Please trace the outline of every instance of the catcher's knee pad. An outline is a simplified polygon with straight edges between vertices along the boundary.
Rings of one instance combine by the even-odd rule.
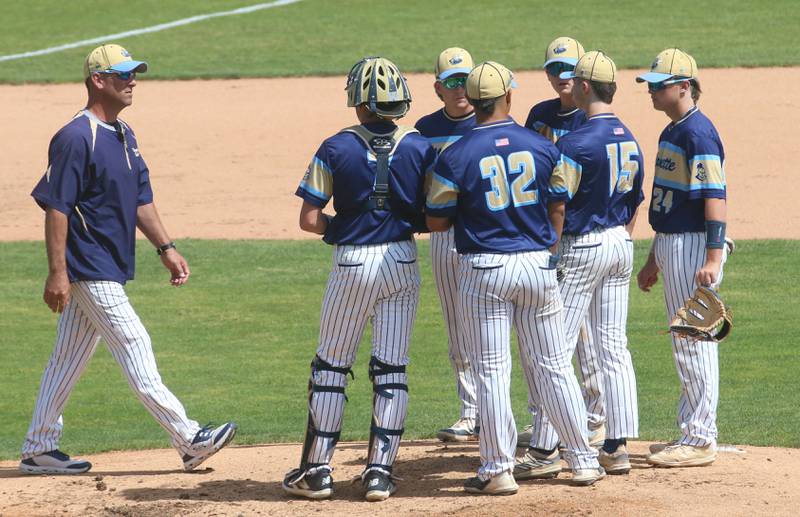
[[[369,376],[373,383],[373,417],[370,432],[369,455],[367,468],[379,468],[391,473],[392,464],[396,455],[400,438],[404,431],[404,423],[407,409],[408,391],[406,369],[405,365],[389,365],[372,356],[369,366]]]
[[[332,451],[340,437],[341,419],[344,408],[344,403],[347,399],[345,392],[348,374],[353,375],[352,370],[348,367],[334,367],[316,355],[311,364],[311,373],[308,385],[308,420],[301,460],[301,471],[309,470],[328,464],[332,455]]]

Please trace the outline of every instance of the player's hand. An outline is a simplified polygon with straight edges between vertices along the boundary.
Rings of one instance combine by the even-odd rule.
[[[721,263],[717,261],[707,261],[696,274],[696,282],[698,286],[709,287],[717,283],[721,266]]]
[[[187,262],[177,250],[173,248],[161,254],[160,258],[165,267],[170,271],[171,275],[170,283],[174,286],[178,287],[186,283],[190,275],[190,270]]]
[[[61,313],[70,299],[70,283],[66,272],[59,272],[57,273],[50,273],[47,278],[44,290],[43,297],[44,301],[53,312]]]
[[[656,284],[658,280],[659,269],[651,255],[637,275],[637,284],[640,289],[645,292],[649,292],[652,286]]]

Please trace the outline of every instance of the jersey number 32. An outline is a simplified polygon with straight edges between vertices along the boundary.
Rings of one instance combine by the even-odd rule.
[[[538,193],[535,188],[528,190],[535,180],[535,166],[532,153],[528,151],[518,151],[508,155],[507,160],[499,155],[493,155],[482,158],[479,163],[482,178],[490,180],[491,190],[485,193],[486,202],[489,209],[493,211],[498,211],[509,207],[512,202],[515,207],[538,204]],[[508,175],[517,175],[509,185]]]

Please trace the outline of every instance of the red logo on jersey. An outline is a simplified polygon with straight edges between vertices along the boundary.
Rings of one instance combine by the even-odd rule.
[[[495,145],[496,147],[507,146],[509,145],[509,139],[507,138],[502,138],[500,139],[496,139],[495,141]]]

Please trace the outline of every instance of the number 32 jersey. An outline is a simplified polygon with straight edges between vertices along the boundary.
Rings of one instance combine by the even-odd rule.
[[[563,234],[568,235],[582,235],[597,229],[609,228],[629,223],[644,198],[642,191],[643,159],[640,147],[631,133],[614,114],[600,114],[588,118],[585,124],[560,138],[556,144],[561,154],[560,159],[566,181],[564,187],[569,197],[566,207]]]
[[[724,168],[724,152],[720,136],[711,121],[694,106],[683,118],[667,126],[661,133],[655,169],[652,198],[649,213],[649,221],[654,230],[661,233],[703,232],[705,228],[705,198],[726,198],[726,182]]]
[[[564,185],[564,180],[558,167],[558,151],[552,143],[542,136],[508,120],[477,126],[441,153],[435,167],[427,200],[427,214],[437,217],[455,217],[455,242],[458,253],[504,253],[545,250],[556,242],[556,234],[547,217],[547,203],[566,200],[566,191],[555,192],[550,185]]]

